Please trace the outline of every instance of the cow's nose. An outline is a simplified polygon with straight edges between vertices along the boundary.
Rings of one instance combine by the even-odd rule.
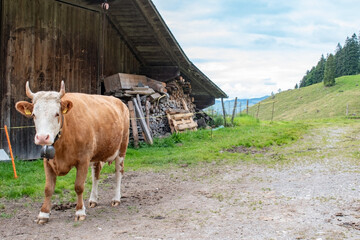
[[[50,138],[49,134],[40,135],[36,134],[36,144],[44,145],[49,143],[49,138]]]

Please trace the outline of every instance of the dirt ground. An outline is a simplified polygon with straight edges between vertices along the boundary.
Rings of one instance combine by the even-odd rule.
[[[99,206],[93,209],[87,208],[87,219],[83,222],[73,222],[75,208],[67,209],[63,206],[53,210],[48,224],[42,226],[34,223],[42,202],[32,202],[26,198],[12,202],[0,200],[6,207],[0,211],[11,218],[0,217],[0,239],[360,239],[360,165],[358,164],[360,136],[360,123],[349,126],[331,126],[318,128],[291,146],[268,149],[260,155],[253,150],[247,152],[263,162],[268,159],[268,163],[248,163],[240,161],[236,164],[202,164],[196,167],[181,167],[160,172],[125,172],[122,188],[122,204],[118,207],[111,207],[113,175],[103,181],[100,192]],[[277,160],[280,164],[275,164],[271,160]]]

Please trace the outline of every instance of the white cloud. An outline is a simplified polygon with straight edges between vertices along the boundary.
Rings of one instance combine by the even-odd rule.
[[[352,0],[337,1],[333,0],[306,0],[292,1],[278,0],[274,1],[256,0],[250,2],[238,0],[207,1],[203,0],[186,0],[182,1],[170,0],[154,0],[155,4],[171,30],[189,58],[214,82],[231,97],[237,96],[243,98],[257,97],[275,92],[280,88],[284,90],[294,87],[301,79],[307,70],[317,63],[321,56],[334,51],[338,42],[343,44],[346,37],[359,32],[360,28],[360,18],[358,18],[358,9],[360,9],[360,2]]]

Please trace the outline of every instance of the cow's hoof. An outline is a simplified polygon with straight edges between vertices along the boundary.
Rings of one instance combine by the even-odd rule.
[[[75,218],[76,223],[78,221],[84,221],[86,219],[86,215],[76,215]]]
[[[89,202],[89,207],[91,208],[95,208],[97,205],[97,203],[95,202]]]
[[[113,200],[111,203],[112,206],[115,207],[120,205],[120,201]]]
[[[36,223],[40,225],[42,225],[46,224],[49,220],[49,218],[37,218],[39,219],[35,220]]]
[[[40,210],[39,216],[38,214],[37,220],[34,221],[38,224],[40,224],[42,225],[48,222],[49,221],[50,213],[41,212]]]

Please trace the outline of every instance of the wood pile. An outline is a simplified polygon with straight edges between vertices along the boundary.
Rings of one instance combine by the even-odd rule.
[[[145,76],[119,73],[109,77],[104,80],[106,95],[112,95],[120,99],[127,104],[129,108],[131,121],[130,140],[134,142],[136,148],[139,142],[144,141],[152,145],[153,137],[157,137],[166,136],[174,132],[181,132],[187,130],[197,130],[197,124],[193,120],[196,106],[193,103],[193,98],[190,96],[191,92],[191,84],[187,82],[181,77],[172,80],[167,83],[160,82]]]

